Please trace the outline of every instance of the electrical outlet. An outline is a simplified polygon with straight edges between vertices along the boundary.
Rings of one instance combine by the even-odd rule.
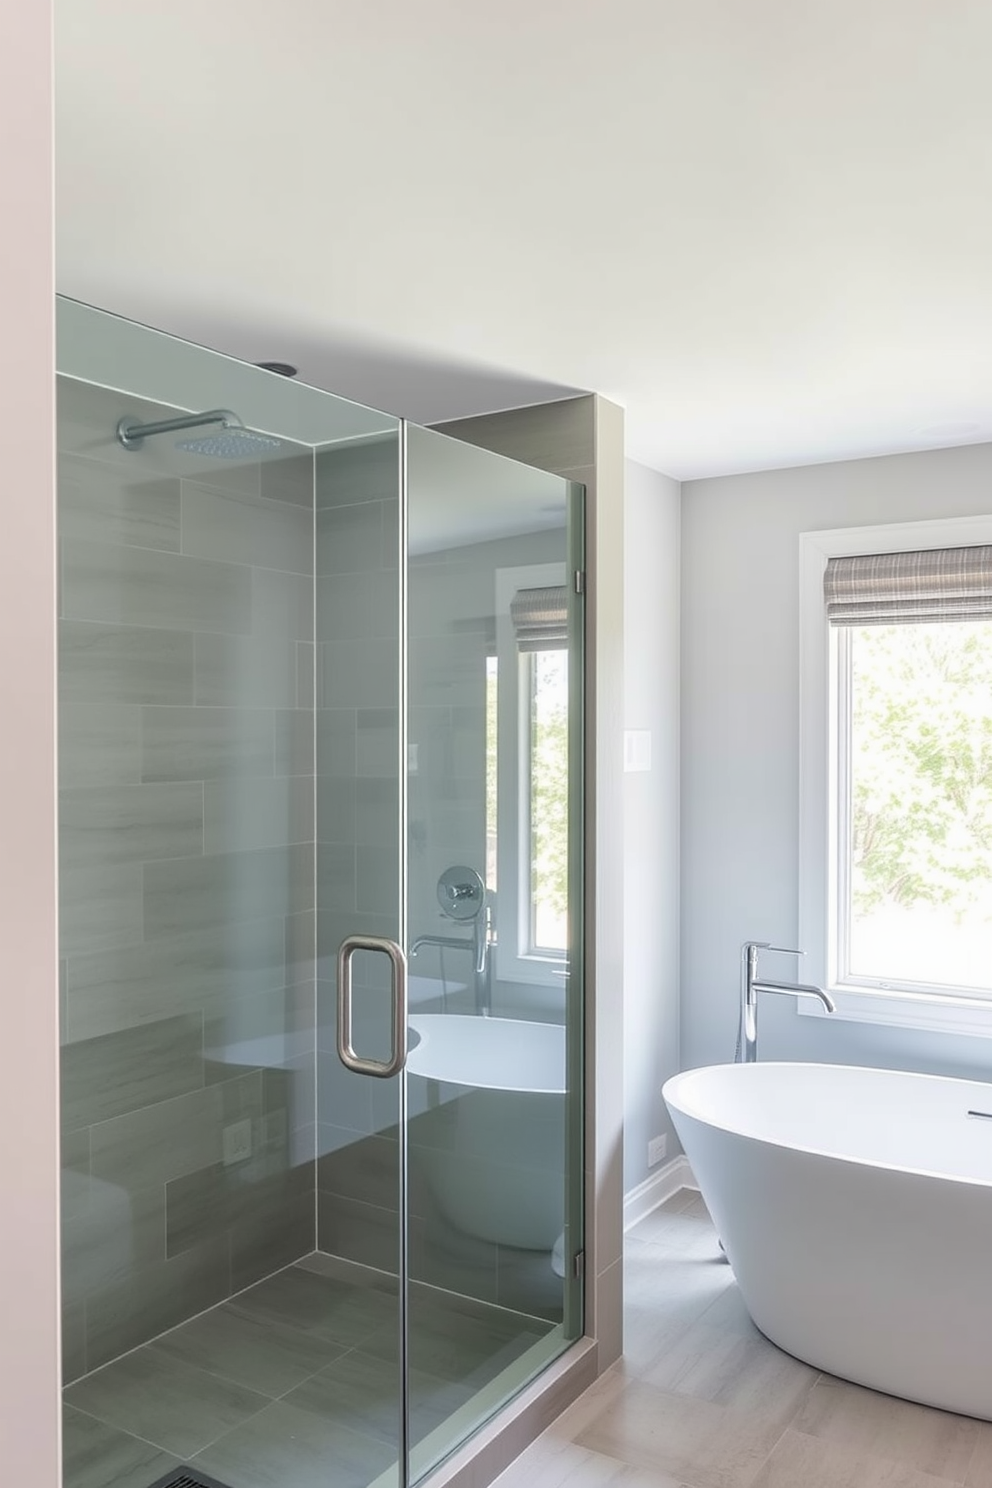
[[[648,1146],[648,1167],[655,1166],[665,1158],[667,1149],[667,1135],[660,1135],[649,1141]]]
[[[223,1128],[222,1137],[223,1165],[229,1165],[249,1159],[252,1153],[252,1125],[249,1117]]]

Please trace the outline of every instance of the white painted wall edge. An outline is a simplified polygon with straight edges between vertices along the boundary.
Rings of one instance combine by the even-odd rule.
[[[671,1160],[648,1178],[625,1195],[623,1212],[624,1232],[628,1231],[637,1223],[683,1188],[699,1189],[686,1155],[679,1155]]]

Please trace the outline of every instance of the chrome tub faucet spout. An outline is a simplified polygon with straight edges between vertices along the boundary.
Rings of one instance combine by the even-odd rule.
[[[738,1059],[745,1063],[757,1062],[757,993],[772,993],[812,998],[820,1001],[827,1013],[836,1012],[836,1006],[829,994],[819,987],[811,984],[764,980],[758,980],[758,951],[763,950],[798,956],[806,952],[773,946],[766,942],[745,941],[742,946],[740,979],[741,1005],[740,1015],[741,1037]]]

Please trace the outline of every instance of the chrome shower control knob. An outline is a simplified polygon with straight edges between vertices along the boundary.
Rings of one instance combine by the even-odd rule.
[[[485,904],[485,884],[478,872],[471,867],[456,865],[445,870],[439,878],[437,888],[437,898],[444,915],[456,920],[468,920],[477,918]]]

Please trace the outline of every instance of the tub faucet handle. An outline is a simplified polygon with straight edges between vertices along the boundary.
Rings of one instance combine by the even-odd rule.
[[[801,956],[807,955],[804,950],[774,946],[769,943],[756,943],[759,949],[765,949],[777,953]]]

